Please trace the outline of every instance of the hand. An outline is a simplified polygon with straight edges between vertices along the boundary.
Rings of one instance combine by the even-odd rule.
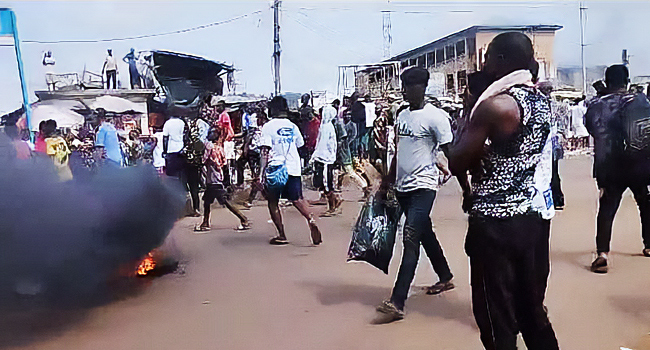
[[[447,183],[452,177],[452,175],[450,174],[444,174],[443,176],[441,185],[443,185]]]
[[[387,200],[387,195],[390,188],[391,183],[389,181],[383,180],[382,181],[377,191],[375,196],[380,199],[383,200]]]

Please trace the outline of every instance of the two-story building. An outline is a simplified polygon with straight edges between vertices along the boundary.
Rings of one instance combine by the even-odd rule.
[[[540,66],[539,74],[540,80],[551,80],[556,78],[556,67],[553,57],[553,46],[556,31],[563,27],[559,25],[520,25],[516,26],[473,26],[408,51],[388,59],[383,62],[399,62],[402,69],[411,66],[420,66],[428,69],[431,74],[428,93],[437,96],[445,96],[456,97],[464,91],[467,83],[467,75],[478,70],[482,67],[485,52],[488,45],[495,36],[503,32],[516,31],[524,33],[530,37],[534,45],[535,57]],[[377,80],[378,79],[365,79],[357,76],[355,80],[360,83]],[[368,91],[372,90],[358,85],[357,90]],[[356,74],[378,73],[364,70]],[[385,75],[387,80],[394,79],[394,75]]]

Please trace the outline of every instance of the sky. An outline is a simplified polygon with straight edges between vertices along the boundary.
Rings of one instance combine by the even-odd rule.
[[[168,1],[0,1],[0,7],[12,8],[16,14],[24,62],[31,103],[37,99],[32,91],[45,89],[44,71],[41,63],[43,51],[51,50],[56,60],[56,73],[90,71],[100,73],[108,47],[120,59],[133,47],[137,50],[158,49],[188,53],[235,65],[236,69],[237,91],[268,95],[273,92],[272,56],[273,50],[273,14],[271,1]],[[296,1],[284,0],[281,7],[280,25],[281,47],[281,79],[283,92],[305,92],[311,90],[327,90],[336,94],[338,65],[377,62],[383,59],[383,11],[390,11],[392,44],[391,55],[395,55],[474,25],[558,24],[564,27],[556,35],[554,52],[557,66],[580,66],[580,3],[576,1],[431,1]],[[646,37],[646,23],[650,17],[650,1],[585,1],[586,12],[585,33],[585,60],[587,66],[621,63],[621,49],[628,49],[631,75],[650,75],[650,46]],[[10,38],[0,38],[0,115],[20,107],[22,99],[14,50]],[[27,41],[100,40],[169,32],[232,19],[244,15],[248,16],[226,23],[184,33],[131,40],[103,42],[41,44]],[[122,62],[118,69],[123,86],[128,85],[128,66]]]

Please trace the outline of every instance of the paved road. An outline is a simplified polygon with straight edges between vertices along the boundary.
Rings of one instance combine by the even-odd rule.
[[[454,183],[443,188],[436,202],[433,216],[437,232],[455,275],[456,289],[439,296],[425,296],[416,288],[433,283],[436,279],[428,262],[422,261],[415,280],[415,293],[408,299],[406,320],[387,325],[369,325],[375,305],[388,296],[398,268],[399,246],[388,276],[365,263],[345,263],[352,225],[361,203],[356,202],[360,192],[345,192],[344,216],[319,220],[324,234],[324,245],[311,247],[306,223],[292,207],[284,212],[290,246],[276,247],[266,244],[274,231],[262,202],[248,212],[254,223],[253,230],[245,233],[233,232],[238,221],[223,209],[215,209],[212,232],[197,234],[191,231],[197,219],[186,218],[177,223],[166,245],[176,247],[184,262],[184,273],[177,273],[150,280],[134,295],[88,310],[65,311],[44,315],[38,323],[17,317],[15,322],[4,322],[0,334],[7,349],[157,349],[375,349],[482,349],[471,312],[468,261],[462,249],[467,221],[460,209],[459,189]],[[564,160],[561,167],[568,207],[552,221],[552,268],[547,299],[550,316],[563,349],[588,350],[629,348],[650,350],[650,273],[650,259],[641,256],[640,224],[633,198],[626,194],[614,227],[612,265],[609,275],[597,275],[588,271],[594,248],[593,232],[598,193],[590,174],[591,161],[587,158]],[[315,211],[321,212],[325,207],[314,207]],[[306,193],[312,200],[316,193]]]

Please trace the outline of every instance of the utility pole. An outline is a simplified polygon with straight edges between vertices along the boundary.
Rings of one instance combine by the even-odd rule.
[[[586,95],[587,91],[587,79],[584,52],[585,45],[584,40],[584,35],[583,12],[587,10],[582,1],[580,3],[580,34],[581,56],[582,79],[583,87],[583,94]]]
[[[280,70],[280,55],[281,51],[280,46],[280,39],[279,32],[280,28],[279,23],[279,9],[281,4],[281,0],[274,0],[273,9],[274,7],[274,51],[273,55],[274,71],[274,91],[276,96],[281,93]]]
[[[391,26],[390,11],[386,10],[382,11],[383,17],[383,58],[386,59],[390,58],[391,54],[391,42],[392,44]]]

